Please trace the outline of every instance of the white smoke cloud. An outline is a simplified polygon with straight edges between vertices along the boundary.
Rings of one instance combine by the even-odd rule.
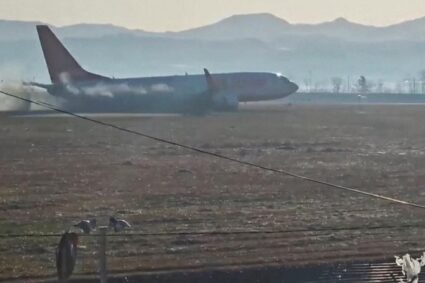
[[[66,72],[63,72],[59,74],[59,81],[60,81],[62,85],[64,85],[67,91],[68,92],[74,95],[78,95],[81,94],[80,90],[73,85],[72,82],[70,74]]]
[[[155,84],[151,86],[151,90],[154,92],[169,93],[174,91],[174,88],[166,84],[162,83],[160,84]]]
[[[68,92],[74,95],[82,95],[97,96],[114,97],[115,94],[122,94],[122,93],[134,95],[145,95],[149,93],[146,88],[142,86],[131,86],[125,82],[117,84],[109,84],[104,82],[100,82],[94,85],[82,86],[78,86],[72,83],[71,77],[69,73],[64,72],[59,75],[59,80],[65,87]],[[174,91],[174,88],[164,83],[160,83],[158,84],[154,84],[149,87],[150,92],[159,93],[170,93]]]
[[[63,99],[50,95],[45,89],[39,87],[24,85],[23,89],[31,99],[36,101],[39,102],[44,102],[53,106],[61,108],[64,101]],[[44,110],[42,111],[49,110],[46,108],[38,105],[32,104],[30,110],[33,111]]]
[[[28,99],[36,99],[47,102],[56,103],[56,101],[43,89],[36,87],[30,86],[23,84],[23,81],[34,80],[34,78],[29,78],[25,76],[26,72],[25,68],[26,67],[12,64],[1,64],[0,69],[0,88],[2,91]],[[0,94],[0,111],[28,111],[37,108],[27,102],[22,101],[12,97],[9,97],[3,94]]]
[[[66,72],[63,72],[59,74],[59,79],[62,84],[67,85],[71,84],[72,83],[70,74]]]
[[[81,93],[80,94],[92,96],[100,96],[113,97],[114,95],[112,89],[108,88],[104,85],[93,85],[95,86],[86,87],[82,87],[80,90]]]
[[[132,94],[137,95],[144,95],[148,93],[145,88],[141,87],[131,87],[127,84],[126,83],[107,85],[109,84],[100,83],[93,86],[89,86],[83,87],[80,88],[80,94],[88,95],[93,96],[102,96],[113,97],[115,94],[124,93]]]
[[[76,86],[72,84],[65,84],[66,90],[70,93],[74,95],[102,96],[109,97],[113,97],[117,94],[145,95],[149,93],[145,87],[141,86],[131,86],[126,83],[115,84],[99,83],[98,84],[86,86]],[[169,93],[174,91],[175,89],[166,84],[155,84],[149,87],[150,92],[165,93]]]
[[[33,86],[26,85],[21,82],[7,81],[9,82],[0,82],[0,90],[24,98],[34,100],[40,102],[45,102],[58,107],[61,107],[62,102],[61,99],[53,97],[45,90],[41,88]],[[0,111],[6,112],[7,111],[21,111],[48,110],[44,107],[40,106],[11,97],[9,97],[0,93]]]
[[[12,97],[9,97],[5,95],[0,93],[0,111],[26,111],[30,110],[30,105],[28,102],[22,101]],[[29,95],[22,84],[18,83],[8,82],[10,83],[0,82],[0,89],[5,92],[25,98],[29,98]]]

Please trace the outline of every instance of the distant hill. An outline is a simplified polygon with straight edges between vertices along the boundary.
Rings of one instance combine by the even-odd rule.
[[[174,35],[181,38],[190,38],[214,40],[222,40],[246,38],[253,38],[263,40],[269,40],[282,35],[289,31],[291,31],[293,27],[286,21],[270,14],[255,14],[251,15],[236,15],[225,19],[213,24],[206,26],[179,32]]]
[[[418,19],[386,27],[376,27],[353,23],[344,18],[338,18],[333,21],[317,24],[291,24],[284,20],[270,14],[251,14],[249,15],[238,15],[230,17],[210,25],[180,32],[174,35],[179,37],[217,40],[241,38],[254,38],[268,41],[288,35],[318,35],[353,41],[377,41],[400,40],[425,40],[425,17]]]
[[[375,27],[353,23],[343,18],[339,18],[333,21],[317,24],[291,24],[286,21],[271,14],[250,14],[248,15],[235,15],[210,25],[178,32],[169,32],[159,33],[140,30],[132,30],[114,25],[102,24],[79,24],[62,27],[52,27],[63,37],[90,38],[122,34],[138,36],[183,38],[210,40],[227,40],[247,38],[269,41],[287,35],[319,35],[341,39],[355,41],[421,40],[425,40],[425,17],[385,27]],[[36,38],[35,26],[41,22],[25,22],[0,20],[0,41],[9,41]]]
[[[129,35],[148,36],[154,36],[157,34],[140,30],[132,30],[122,27],[106,24],[77,24],[63,27],[57,27],[50,25],[52,29],[63,37],[70,38],[97,38],[105,36],[125,34]],[[39,22],[30,22],[10,21],[0,20],[0,41],[14,41],[19,40],[38,39],[35,26],[41,24],[46,24]]]
[[[425,38],[425,17],[424,17],[417,19],[386,27],[383,28],[384,32],[390,34],[395,38],[407,40],[412,40],[413,39],[420,40],[424,40]]]
[[[59,28],[54,28],[59,32],[60,32],[63,37],[82,38],[96,38],[106,36],[122,34],[129,34],[129,35],[133,34],[143,36],[148,36],[156,34],[154,33],[147,32],[140,30],[131,30],[126,28],[113,25],[101,24],[79,24],[75,25],[67,26]]]
[[[66,27],[52,27],[81,64],[91,71],[117,77],[195,73],[201,73],[204,67],[210,68],[212,72],[245,71],[264,71],[281,72],[301,84],[308,79],[324,85],[334,76],[356,79],[360,74],[372,79],[400,81],[417,75],[420,70],[425,69],[423,58],[425,53],[425,17],[419,19],[385,27],[375,27],[356,24],[342,18],[329,22],[318,24],[291,24],[284,20],[269,14],[253,14],[251,15],[237,15],[207,26],[179,32],[158,33],[139,30],[132,30],[117,26],[107,25],[80,24]],[[14,77],[48,82],[48,76],[35,28],[36,22],[0,21],[0,79]]]

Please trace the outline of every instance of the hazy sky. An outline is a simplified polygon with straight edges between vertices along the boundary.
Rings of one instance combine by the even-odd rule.
[[[83,22],[88,23],[107,23],[152,31],[159,31],[170,30],[175,31],[208,24],[234,14],[267,12],[272,13],[293,23],[314,23],[332,20],[341,16],[355,22],[382,26],[399,22],[406,20],[425,16],[425,0],[0,0],[0,19],[35,20],[57,25],[66,25]]]

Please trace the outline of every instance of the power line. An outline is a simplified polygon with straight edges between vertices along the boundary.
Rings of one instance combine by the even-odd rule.
[[[344,191],[369,197],[388,201],[393,203],[418,208],[425,209],[425,206],[418,204],[369,192],[345,186],[339,185],[316,179],[304,176],[288,171],[280,169],[277,169],[241,160],[235,158],[205,150],[196,147],[183,144],[170,140],[157,137],[133,130],[84,116],[59,108],[51,104],[37,101],[22,97],[0,90],[0,93],[10,97],[46,108],[60,113],[69,115],[80,119],[128,133],[139,136],[159,142],[164,143],[214,157],[247,166],[271,172],[293,177],[305,181],[322,185],[337,190]]]

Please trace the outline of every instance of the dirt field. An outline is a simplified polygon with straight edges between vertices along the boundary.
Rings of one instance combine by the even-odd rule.
[[[278,233],[231,234],[168,236],[141,236],[109,237],[108,264],[112,273],[221,268],[236,268],[246,266],[273,266],[298,267],[326,263],[379,259],[411,251],[425,251],[424,221],[425,211],[391,204],[387,202],[341,192],[288,177],[264,172],[141,138],[71,118],[18,118],[2,115],[0,122],[0,235],[28,233],[61,233],[81,219],[97,217],[99,224],[106,224],[110,214],[127,219],[133,226],[131,233],[149,233],[259,230]],[[425,106],[282,106],[271,108],[247,108],[238,113],[210,115],[205,117],[100,118],[105,121],[150,134],[249,161],[372,192],[425,204]],[[55,275],[55,248],[59,238],[18,237],[14,238],[0,238],[0,280],[16,278],[47,278]],[[76,275],[89,275],[96,272],[96,238],[83,236]]]

